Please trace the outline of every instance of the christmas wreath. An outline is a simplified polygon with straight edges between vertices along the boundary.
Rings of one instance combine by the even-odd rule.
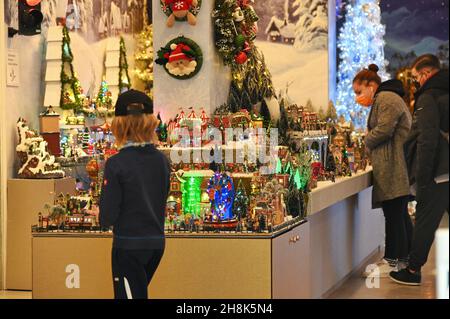
[[[181,36],[171,41],[164,47],[158,51],[158,58],[155,62],[160,65],[164,66],[167,73],[171,76],[177,79],[184,80],[192,78],[200,71],[203,63],[203,54],[201,49],[195,41]]]
[[[202,3],[202,0],[160,0],[161,10],[168,16],[167,25],[168,27],[172,27],[175,23],[175,21],[187,21],[191,25],[195,25],[198,19],[196,18],[200,11]]]

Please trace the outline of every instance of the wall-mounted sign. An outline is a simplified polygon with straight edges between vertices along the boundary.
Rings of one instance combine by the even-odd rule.
[[[20,86],[19,67],[19,56],[18,51],[9,49],[8,51],[7,58],[7,86],[13,86],[17,87]]]

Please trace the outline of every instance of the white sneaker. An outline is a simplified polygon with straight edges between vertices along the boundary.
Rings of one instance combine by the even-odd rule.
[[[383,259],[375,264],[371,264],[366,267],[366,271],[362,274],[365,278],[369,277],[369,276],[382,278],[387,277],[388,277],[391,271],[398,271],[397,266],[391,266],[387,260]]]

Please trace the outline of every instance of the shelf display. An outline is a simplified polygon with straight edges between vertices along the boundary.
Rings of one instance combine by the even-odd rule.
[[[38,213],[38,224],[33,226],[33,231],[38,232],[45,232],[54,231],[58,232],[89,231],[94,231],[98,232],[102,231],[98,222],[98,207],[93,202],[91,197],[86,195],[74,196],[66,195],[62,193],[55,197],[55,202],[51,204],[46,204],[43,208],[44,214],[41,212]]]
[[[230,76],[227,102],[214,108],[210,105],[177,105],[178,114],[170,119],[163,119],[166,113],[163,104],[156,116],[159,122],[156,132],[159,139],[158,147],[169,159],[174,152],[183,153],[183,159],[172,163],[171,185],[166,207],[166,232],[172,234],[270,234],[307,218],[310,192],[321,182],[352,175],[368,166],[362,134],[353,132],[352,124],[338,121],[334,105],[330,102],[326,111],[314,112],[311,102],[300,106],[287,95],[288,88],[277,95],[264,56],[255,45],[258,17],[252,6],[253,1],[229,0],[215,0],[212,15],[216,51],[224,65],[229,67]],[[118,83],[108,83],[104,76],[95,96],[85,97],[73,68],[69,32],[63,27],[61,108],[67,111],[60,115],[62,121],[56,126],[57,115],[48,110],[41,118],[41,129],[55,132],[42,132],[59,134],[60,143],[56,158],[44,156],[58,168],[77,179],[79,195],[89,199],[88,204],[77,204],[81,208],[72,212],[68,201],[65,205],[65,217],[62,229],[69,231],[92,231],[97,225],[90,212],[99,210],[97,204],[101,190],[104,162],[118,152],[110,129],[114,113],[113,89],[118,84],[120,93],[131,88],[124,37],[110,49],[118,63]],[[203,51],[194,40],[180,35],[169,42],[157,52],[154,62],[163,67],[170,77],[181,80],[191,79],[201,71],[204,60]],[[152,96],[153,80],[153,28],[148,24],[136,39],[135,76],[144,84],[147,95]],[[168,17],[167,25],[171,27],[178,21],[185,21],[194,26],[202,4],[201,0],[160,0],[161,8]],[[269,165],[260,163],[260,155],[267,155],[270,145],[270,128],[278,128],[279,141]],[[243,161],[224,162],[228,151],[235,159],[242,155]],[[229,138],[227,129],[242,129],[243,133]],[[49,214],[50,224],[62,224],[56,215]],[[57,141],[56,134],[45,138]],[[209,162],[200,157],[209,153]],[[222,140],[217,143],[215,135],[221,135]],[[184,153],[189,154],[189,161],[185,161]],[[254,159],[250,151],[256,150]]]
[[[197,43],[190,39],[181,36],[171,41],[164,47],[158,51],[158,59],[154,62],[163,66],[167,73],[171,76],[177,79],[184,80],[194,77],[200,70],[203,64],[203,54],[201,49]]]
[[[176,21],[187,21],[190,25],[195,26],[197,23],[197,16],[201,10],[202,0],[160,0],[162,10],[168,17],[166,25],[170,28],[174,26]]]

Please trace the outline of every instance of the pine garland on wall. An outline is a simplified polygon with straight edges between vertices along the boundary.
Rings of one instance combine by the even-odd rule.
[[[256,23],[259,19],[254,9],[247,1],[227,0],[216,0],[213,15],[215,30],[215,43],[218,54],[220,55],[225,65],[231,67],[232,79],[228,101],[230,111],[236,112],[243,108],[251,112],[256,104],[261,103],[264,99],[268,99],[275,96],[275,91],[272,82],[271,75],[265,63],[264,55],[257,48],[254,43],[258,29]]]

